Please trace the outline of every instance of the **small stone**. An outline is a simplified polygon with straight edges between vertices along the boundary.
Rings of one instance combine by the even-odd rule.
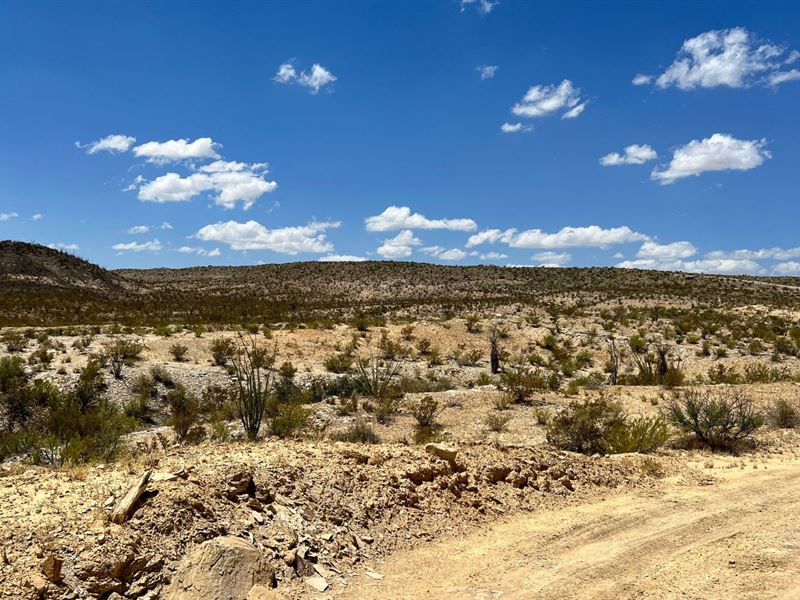
[[[49,555],[41,564],[41,570],[42,572],[48,580],[54,583],[58,583],[61,579],[61,571],[63,563],[62,559],[54,555]]]
[[[365,573],[367,576],[373,579],[378,581],[383,580],[384,576],[383,574],[374,571],[368,570],[366,570]]]
[[[47,591],[48,587],[48,582],[44,578],[39,575],[34,575],[31,580],[31,585],[39,597],[44,597]]]
[[[315,590],[319,592],[324,592],[329,588],[329,584],[324,578],[319,575],[313,575],[304,579],[304,582]]]
[[[457,449],[442,444],[434,443],[430,443],[425,446],[425,451],[451,463],[454,463],[457,455]]]

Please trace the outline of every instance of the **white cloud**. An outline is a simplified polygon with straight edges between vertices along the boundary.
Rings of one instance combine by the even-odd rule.
[[[138,225],[132,227],[128,229],[128,234],[144,234],[150,232],[150,227],[147,225]]]
[[[461,0],[461,9],[462,13],[467,7],[472,7],[481,14],[489,14],[500,2],[497,0]]]
[[[580,90],[574,87],[572,81],[565,79],[558,86],[550,85],[537,85],[529,88],[522,100],[511,107],[512,113],[518,116],[531,118],[547,116],[559,111],[565,111],[561,118],[574,118],[582,113],[587,103],[580,96]]]
[[[532,260],[539,262],[539,266],[555,266],[559,267],[565,265],[571,261],[572,257],[569,253],[565,252],[559,253],[547,251],[549,252],[541,252],[533,255]]]
[[[623,154],[615,152],[610,153],[604,156],[600,159],[600,163],[604,166],[632,165],[638,165],[657,158],[657,153],[651,146],[647,145],[632,144],[625,148]]]
[[[422,248],[422,252],[440,259],[454,261],[462,260],[467,257],[467,252],[457,248],[447,249],[439,245]]]
[[[7,212],[5,213],[0,213],[0,222],[8,221],[19,216],[16,212]]]
[[[496,260],[508,258],[508,255],[497,252],[491,251],[486,253],[480,254],[479,257],[482,260]]]
[[[757,262],[750,260],[720,259],[703,259],[692,261],[686,261],[678,259],[666,259],[650,258],[625,261],[620,262],[616,266],[620,268],[660,270],[669,271],[683,271],[697,273],[740,274],[752,274],[762,272],[762,268]]]
[[[340,227],[340,222],[312,222],[303,226],[287,227],[270,230],[253,219],[243,223],[234,221],[220,222],[204,226],[195,234],[196,238],[205,241],[215,241],[229,245],[232,250],[269,250],[280,253],[292,255],[300,253],[324,253],[333,251],[333,245],[326,240],[325,230]]]
[[[53,249],[57,249],[71,251],[76,251],[80,249],[79,245],[75,243],[68,243],[70,244],[62,243],[52,243],[47,245],[47,247]]]
[[[168,222],[162,222],[162,224],[158,227],[162,230],[169,230],[173,229],[173,226]]]
[[[34,221],[39,221],[43,219],[44,218],[44,214],[42,213],[36,213],[32,215],[31,218]]]
[[[411,255],[413,247],[421,245],[421,240],[415,236],[411,230],[404,230],[393,238],[384,240],[382,245],[377,249],[377,253],[386,258],[391,259],[404,258]]]
[[[562,115],[562,119],[572,119],[577,117],[584,112],[585,109],[588,104],[588,101],[584,101],[571,109]]]
[[[476,68],[480,75],[480,79],[483,80],[492,79],[495,75],[499,67],[495,65],[483,65]]]
[[[215,203],[227,209],[235,208],[238,201],[245,210],[251,207],[259,197],[277,188],[277,182],[266,180],[267,166],[264,162],[251,164],[223,161],[216,161],[200,168],[200,172],[183,177],[177,173],[171,172],[161,176],[152,181],[142,183],[138,193],[139,199],[144,201],[167,202],[187,201],[200,194],[210,191],[216,192]]]
[[[182,246],[177,249],[178,252],[185,254],[194,254],[199,256],[216,257],[221,255],[219,248],[215,248],[211,250],[202,247]]]
[[[310,70],[298,73],[291,61],[287,61],[279,66],[279,68],[273,80],[278,83],[283,84],[288,84],[295,83],[309,89],[310,93],[316,95],[322,88],[335,82],[338,79],[329,70],[317,63],[313,64]]]
[[[221,146],[208,137],[202,137],[191,142],[187,139],[169,140],[162,142],[147,142],[133,148],[134,156],[145,158],[150,163],[162,164],[190,159],[216,159],[220,157],[216,150]]]
[[[762,260],[768,259],[784,261],[795,258],[800,257],[800,247],[788,248],[772,247],[774,248],[765,248],[756,250],[744,249],[736,250],[728,252],[724,251],[713,251],[705,255],[709,258],[720,259],[739,259]]]
[[[368,259],[360,256],[348,255],[340,255],[331,254],[324,256],[317,259],[318,262],[364,262]]]
[[[548,233],[535,229],[519,232],[515,229],[500,230],[496,229],[487,230],[470,236],[466,244],[467,248],[482,244],[501,242],[515,248],[535,248],[548,249],[578,247],[592,247],[605,248],[615,245],[639,241],[647,241],[649,237],[641,233],[636,232],[625,226],[605,229],[595,225],[583,227],[565,227],[555,233]]]
[[[129,136],[118,134],[113,134],[87,144],[83,145],[75,141],[75,146],[81,149],[85,149],[87,154],[92,155],[102,151],[106,151],[113,154],[118,153],[127,152],[135,142],[136,138]]]
[[[412,213],[409,207],[388,206],[380,215],[367,217],[365,223],[367,231],[376,232],[382,232],[405,229],[422,229],[426,230],[439,229],[458,231],[471,231],[476,229],[477,225],[474,220],[465,218],[449,219],[430,219],[419,213]]]
[[[291,62],[287,62],[280,65],[276,74],[273,80],[279,83],[288,83],[292,81],[297,78],[297,73],[292,63]]]
[[[693,256],[698,252],[694,245],[687,241],[682,241],[665,244],[660,244],[656,242],[648,240],[643,243],[636,256],[641,259],[681,259]]]
[[[136,243],[138,242],[119,243],[112,246],[112,248],[120,253],[129,252],[159,252],[162,248],[162,244],[158,239],[154,239],[148,242]]]
[[[787,49],[767,41],[759,41],[743,27],[708,31],[684,42],[674,62],[656,80],[657,87],[662,88],[673,86],[683,90],[689,90],[699,87],[708,88],[722,86],[741,88],[757,85],[776,85],[791,78],[785,78],[786,73],[779,71],[782,67],[795,61],[800,57],[796,52],[787,53]]]
[[[641,86],[650,84],[653,81],[654,77],[650,75],[641,74],[637,74],[632,80],[632,84],[636,86]]]
[[[769,86],[776,86],[786,82],[800,80],[800,69],[793,69],[783,72],[777,72],[770,75],[768,79]]]
[[[524,126],[522,122],[512,123],[506,122],[501,125],[500,130],[505,133],[529,132],[533,130],[532,126]]]
[[[800,275],[800,262],[794,261],[789,261],[776,264],[773,268],[774,272],[781,275]]]
[[[665,168],[653,170],[650,178],[663,184],[670,184],[679,179],[699,175],[705,172],[731,170],[746,171],[760,166],[767,159],[772,157],[766,146],[766,140],[740,140],[726,134],[715,133],[708,138],[701,140],[694,140],[676,149],[670,162]]]

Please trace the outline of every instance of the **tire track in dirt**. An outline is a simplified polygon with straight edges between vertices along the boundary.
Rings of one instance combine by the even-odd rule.
[[[639,491],[565,509],[517,515],[461,539],[442,541],[394,556],[381,569],[386,578],[381,582],[361,581],[337,598],[464,598],[633,599],[800,598],[800,465],[796,462],[774,462],[766,469],[729,469],[718,472],[719,482],[709,486],[691,486],[666,481],[658,492]]]

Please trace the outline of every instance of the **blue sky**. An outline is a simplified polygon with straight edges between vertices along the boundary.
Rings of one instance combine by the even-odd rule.
[[[396,2],[287,2],[53,3],[0,1],[0,237],[60,245],[107,267],[187,266],[201,264],[249,264],[344,257],[427,261],[447,264],[604,265],[731,273],[800,274],[796,172],[800,151],[800,4],[733,2],[549,2],[431,0]]]

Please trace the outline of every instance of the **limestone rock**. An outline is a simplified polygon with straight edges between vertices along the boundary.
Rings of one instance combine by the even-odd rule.
[[[243,539],[229,536],[222,536],[204,542],[182,560],[175,575],[171,586],[165,596],[166,600],[240,600],[247,597],[252,588],[259,584],[268,588],[274,585],[274,571],[255,546]]]
[[[451,463],[455,463],[456,456],[458,451],[456,449],[443,444],[435,443],[430,443],[425,446],[425,451]]]

